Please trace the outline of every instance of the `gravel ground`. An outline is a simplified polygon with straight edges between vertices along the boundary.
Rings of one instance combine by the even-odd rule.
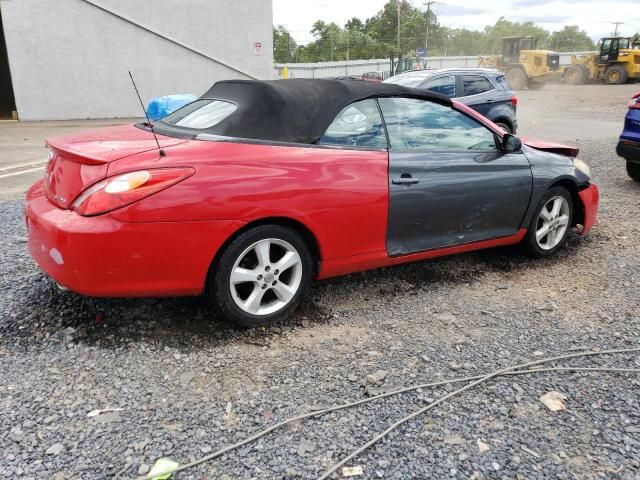
[[[224,322],[210,320],[212,314],[200,299],[91,300],[59,291],[34,265],[26,250],[21,201],[0,202],[0,274],[0,478],[136,478],[163,455],[184,463],[244,438],[283,419],[318,408],[365,398],[371,391],[484,373],[511,365],[583,349],[630,348],[640,346],[640,245],[640,184],[629,181],[611,140],[581,142],[582,158],[591,164],[603,197],[599,224],[587,238],[572,236],[567,247],[552,259],[532,261],[512,249],[498,249],[364,273],[316,284],[307,302],[291,321],[267,330],[237,331]],[[640,374],[607,373],[540,373],[495,379],[446,402],[406,424],[349,464],[363,468],[362,478],[640,478]],[[457,387],[447,386],[397,396],[290,425],[214,461],[175,476],[179,479],[248,479],[313,478],[393,422]],[[563,365],[640,367],[640,354],[628,354],[567,361]],[[566,394],[566,411],[550,412],[538,399],[550,390]],[[382,370],[387,373],[378,385],[367,385],[366,376]],[[95,409],[122,409],[88,416]]]

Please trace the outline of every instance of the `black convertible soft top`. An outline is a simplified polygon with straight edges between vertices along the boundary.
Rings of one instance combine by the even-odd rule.
[[[448,97],[432,92],[404,87],[396,84],[377,83],[361,81],[347,81],[323,79],[292,79],[270,81],[238,80],[218,81],[200,98],[224,100],[234,103],[238,108],[235,112],[213,127],[202,130],[189,129],[162,124],[156,126],[157,133],[176,134],[180,130],[191,135],[201,133],[230,137],[310,144],[320,139],[331,123],[342,109],[351,103],[368,98],[398,96],[422,99],[446,105],[451,105],[451,101]]]

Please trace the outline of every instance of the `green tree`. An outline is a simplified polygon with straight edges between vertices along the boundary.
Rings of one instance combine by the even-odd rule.
[[[400,0],[399,4],[400,10],[400,49],[404,54],[414,52],[416,48],[424,48],[426,35],[426,13],[418,9],[406,0]],[[365,21],[365,31],[376,41],[387,46],[390,50],[397,51],[398,23],[398,2],[394,0],[386,3],[381,11]],[[430,40],[436,40],[437,19],[434,13],[429,12]]]
[[[343,40],[344,32],[336,23],[327,23],[321,20],[319,20],[314,23],[311,31],[315,40],[299,50],[298,55],[298,60],[304,62],[336,61],[346,59],[346,52],[343,53],[341,47]]]
[[[363,22],[359,18],[355,17],[353,17],[353,18],[347,21],[345,25],[345,30],[350,31],[348,32],[354,33],[358,32],[363,33],[365,32],[365,26]]]
[[[273,28],[273,37],[274,59],[275,63],[285,63],[291,61],[296,50],[297,45],[290,33],[284,26],[280,25]]]
[[[445,29],[444,36],[445,46],[443,54],[451,56],[477,55],[481,55],[485,53],[483,50],[483,33],[478,31],[470,30],[463,28],[461,29]]]
[[[572,51],[580,51],[595,50],[595,44],[585,31],[579,30],[579,26],[565,26],[562,30],[553,32],[550,37],[548,46],[554,50],[567,52]]]
[[[298,49],[296,55],[298,61],[303,62],[335,61],[376,58],[387,56],[387,47],[382,45],[365,32],[364,24],[359,19],[350,19],[343,28],[334,23],[327,23],[321,20],[316,21],[313,25],[312,30],[315,40],[307,45]]]
[[[595,46],[587,34],[576,26],[568,26],[553,34],[531,22],[512,22],[502,17],[493,25],[486,26],[481,32],[464,28],[452,29],[440,25],[434,12],[430,11],[427,19],[427,12],[415,7],[408,0],[389,0],[378,13],[364,21],[356,17],[347,21],[344,27],[321,20],[314,22],[312,30],[314,40],[306,46],[298,46],[283,26],[274,27],[274,57],[277,62],[295,61],[302,62],[312,62],[384,58],[397,50],[398,24],[398,5],[400,18],[400,51],[405,56],[413,56],[417,48],[424,48],[428,29],[428,56],[447,55],[482,55],[502,53],[502,37],[517,36],[533,36],[537,41],[537,48],[546,48],[562,51],[593,50]]]
[[[501,53],[502,45],[502,38],[512,36],[533,36],[537,41],[537,48],[544,48],[548,46],[549,32],[543,28],[537,26],[532,22],[526,22],[522,23],[509,21],[502,17],[492,26],[486,26],[483,31],[482,42],[481,46],[483,54],[490,54]]]

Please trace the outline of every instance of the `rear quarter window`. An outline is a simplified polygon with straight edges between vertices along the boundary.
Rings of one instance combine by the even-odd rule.
[[[481,75],[461,75],[462,87],[462,96],[468,96],[475,95],[487,92],[494,89],[494,87],[489,80],[485,77]]]
[[[198,129],[205,129],[210,128],[216,125],[233,113],[237,109],[236,105],[225,101],[206,99],[201,99],[193,102],[177,110],[162,120],[165,123],[179,127]]]
[[[387,148],[387,142],[381,117],[375,100],[371,99],[354,102],[343,109],[334,120],[323,136],[317,143],[320,145],[329,145],[351,147],[359,147],[377,149]]]
[[[495,77],[494,81],[498,87],[503,89],[507,89],[509,88],[507,83],[506,78],[504,75],[500,75],[496,77]]]
[[[390,78],[384,82],[388,83],[392,83],[397,84],[402,86],[415,88],[419,87],[424,83],[425,79],[424,77],[415,75],[399,75]]]

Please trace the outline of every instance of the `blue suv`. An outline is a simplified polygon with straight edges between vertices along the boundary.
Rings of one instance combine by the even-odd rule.
[[[628,104],[628,111],[625,120],[624,126],[617,145],[616,151],[618,155],[626,160],[626,167],[628,175],[634,180],[640,182],[640,91],[632,97]]]
[[[508,86],[504,74],[495,70],[482,68],[447,68],[449,69],[425,70],[414,70],[397,75],[387,79],[383,83],[394,83],[409,87],[429,90],[443,94],[468,106],[495,123],[509,133],[515,134],[517,129],[516,109],[517,98]]]

